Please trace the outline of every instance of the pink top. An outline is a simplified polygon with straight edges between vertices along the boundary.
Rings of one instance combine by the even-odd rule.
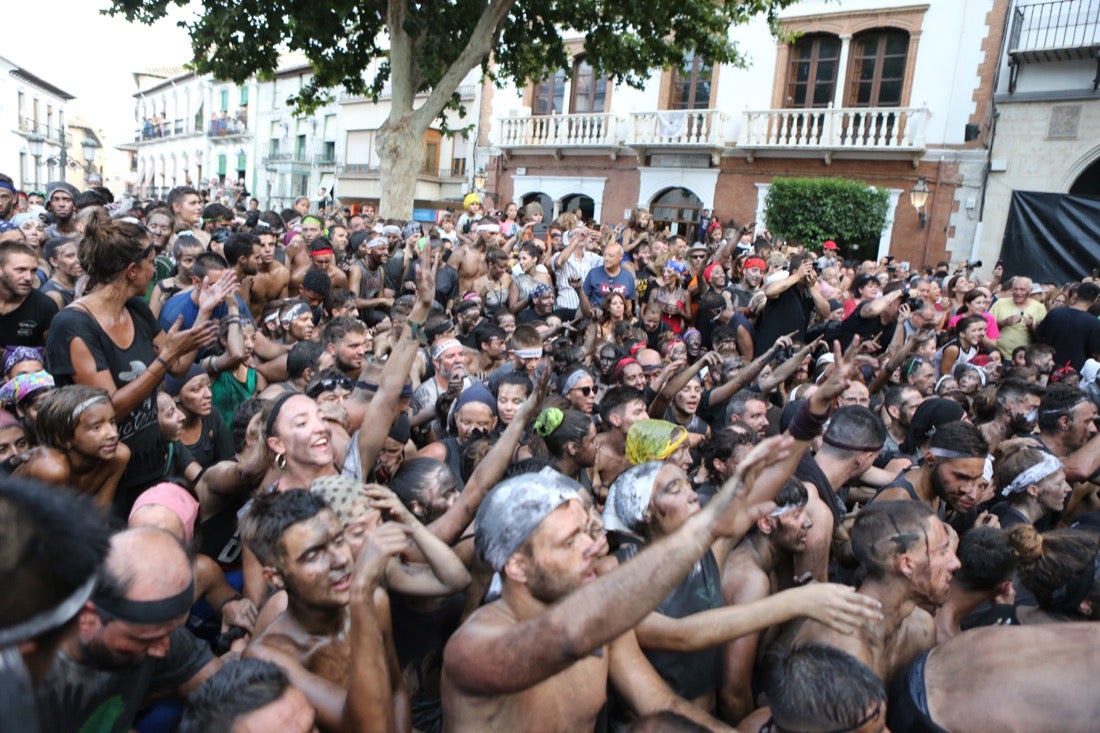
[[[1000,336],[999,329],[997,325],[996,320],[989,312],[979,314],[987,321],[987,338],[991,340],[997,340]],[[969,314],[963,314],[961,315],[956,315],[949,319],[947,326],[948,329],[954,328],[955,324],[962,318]]]

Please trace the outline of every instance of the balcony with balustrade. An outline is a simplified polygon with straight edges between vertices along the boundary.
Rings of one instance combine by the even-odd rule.
[[[925,132],[930,113],[928,108],[869,107],[853,108],[772,109],[743,112],[740,130],[735,143],[736,149],[744,152],[751,163],[756,156],[785,157],[821,157],[828,165],[835,157],[889,159],[910,158],[915,167],[926,148]]]
[[[1097,71],[1091,87],[1095,93],[1100,86],[1100,0],[1053,0],[1055,1],[1016,6],[1013,12],[1007,47],[1010,69],[1009,92],[1015,92],[1018,74],[1022,65],[1068,61],[1097,60]]]
[[[582,152],[608,154],[614,159],[623,145],[623,118],[609,113],[579,114],[530,115],[501,118],[500,123],[500,146],[506,156],[517,153],[540,154],[551,154],[560,159],[566,151],[575,153]]]
[[[729,121],[728,115],[722,111],[711,109],[698,110],[677,110],[634,112],[630,114],[626,144],[642,157],[654,153],[708,153],[711,157],[711,164],[716,165],[727,144],[726,131]]]

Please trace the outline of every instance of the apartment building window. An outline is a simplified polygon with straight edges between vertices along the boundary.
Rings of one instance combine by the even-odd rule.
[[[691,51],[685,57],[682,65],[672,70],[671,75],[667,108],[673,110],[708,109],[711,104],[711,99],[713,76],[713,66],[708,62]]]
[[[856,107],[895,107],[901,105],[909,47],[909,34],[904,31],[892,29],[879,29],[857,35],[852,39],[848,92],[845,105]]]
[[[605,74],[597,77],[594,68],[581,56],[575,61],[572,81],[571,108],[572,113],[602,113],[606,111],[608,78]]]
[[[439,161],[441,142],[441,133],[437,130],[428,130],[425,135],[424,140],[424,158],[422,166],[422,174],[434,176],[439,175]]]
[[[306,156],[306,134],[299,134],[296,139],[295,158],[297,160],[305,160]]]
[[[841,43],[837,36],[820,34],[812,34],[801,37],[791,51],[786,102],[785,106],[795,108],[827,107],[833,100],[838,71]]]
[[[564,70],[559,70],[554,76],[541,82],[535,87],[531,113],[535,115],[543,115],[560,114],[565,110],[563,106],[566,74]]]

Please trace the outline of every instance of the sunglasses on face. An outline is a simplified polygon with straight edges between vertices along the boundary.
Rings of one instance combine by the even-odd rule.
[[[582,395],[586,397],[591,396],[595,392],[595,388],[591,386],[586,386],[582,387],[574,387],[573,390],[580,391]]]

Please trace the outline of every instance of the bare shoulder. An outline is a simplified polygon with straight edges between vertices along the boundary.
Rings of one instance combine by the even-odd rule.
[[[769,576],[755,561],[747,544],[743,541],[729,553],[723,567],[722,578],[723,594],[727,603],[745,603],[771,595],[771,581]]]
[[[68,460],[62,452],[54,448],[41,446],[33,449],[23,456],[23,462],[13,471],[13,475],[30,477],[52,485],[69,485],[71,478],[71,469]]]

